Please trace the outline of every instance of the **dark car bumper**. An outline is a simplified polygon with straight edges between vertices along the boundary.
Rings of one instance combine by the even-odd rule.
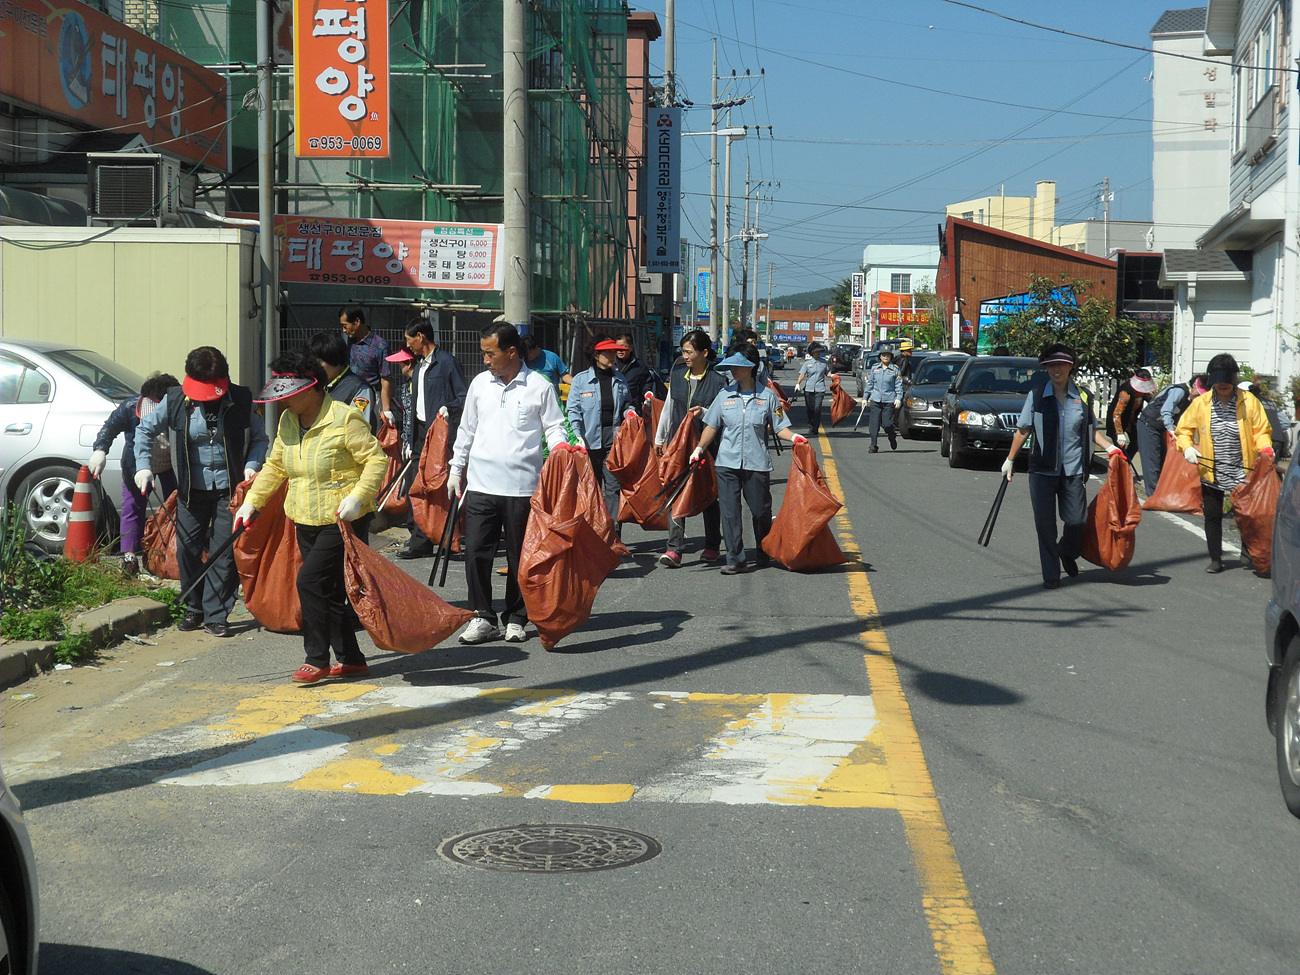
[[[961,450],[1008,451],[1015,434],[1016,430],[966,424],[958,424],[956,428],[957,438],[954,442],[959,444]]]

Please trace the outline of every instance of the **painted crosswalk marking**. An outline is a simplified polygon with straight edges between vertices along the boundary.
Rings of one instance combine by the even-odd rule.
[[[241,702],[234,711],[186,734],[190,745],[233,748],[219,757],[158,777],[158,784],[173,786],[281,785],[302,790],[351,791],[373,794],[489,795],[574,802],[657,802],[816,805],[835,807],[896,807],[885,765],[873,736],[879,725],[870,696],[825,694],[712,694],[677,691],[626,692],[458,687],[391,687],[357,684],[314,689],[277,688]]]

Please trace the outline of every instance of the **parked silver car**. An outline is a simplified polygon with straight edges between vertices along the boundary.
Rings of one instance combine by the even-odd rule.
[[[1265,652],[1268,669],[1266,701],[1266,721],[1275,738],[1277,768],[1283,800],[1292,814],[1300,818],[1300,470],[1297,466],[1297,456],[1293,455],[1283,482],[1275,516],[1272,544],[1271,584],[1272,594],[1265,611]]]
[[[8,789],[0,771],[0,972],[16,975],[36,975],[39,943],[39,904],[35,858],[17,800]]]
[[[62,343],[31,340],[0,339],[0,498],[18,507],[31,539],[49,552],[62,553],[78,470],[90,456],[95,436],[116,405],[139,392],[143,378],[97,352]],[[103,491],[91,491],[100,532],[116,533],[122,481],[121,466],[122,438],[115,440],[100,480]]]
[[[907,386],[899,419],[899,432],[904,439],[917,439],[924,435],[939,436],[942,428],[942,410],[944,398],[958,371],[969,355],[959,351],[942,351],[926,354],[914,368],[911,383]]]

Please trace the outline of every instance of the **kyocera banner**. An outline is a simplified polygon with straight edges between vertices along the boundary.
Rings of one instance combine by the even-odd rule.
[[[63,0],[57,5],[36,0],[3,0],[0,4],[0,100],[17,102],[33,109],[113,132],[139,134],[154,149],[216,170],[229,171],[227,127],[227,86],[222,77],[99,11],[74,0]]]
[[[652,273],[680,273],[682,269],[679,243],[681,108],[655,108],[648,111],[646,156],[647,162],[645,178],[648,184],[647,198],[648,204],[646,270]]]
[[[294,67],[296,155],[300,157],[349,158],[387,158],[389,154],[389,65],[387,0],[300,0],[294,3]]]

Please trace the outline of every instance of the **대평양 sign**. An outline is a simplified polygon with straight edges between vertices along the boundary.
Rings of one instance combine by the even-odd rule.
[[[294,3],[294,32],[295,152],[298,157],[344,158],[387,158],[389,154],[389,65],[387,0],[300,0]]]

